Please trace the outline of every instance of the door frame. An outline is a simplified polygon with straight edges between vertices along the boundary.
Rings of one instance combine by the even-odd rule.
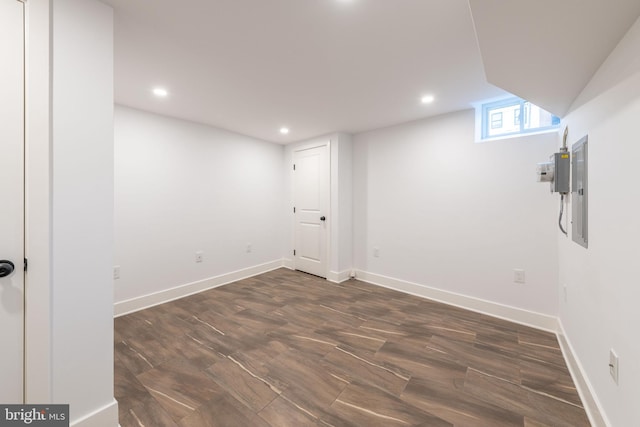
[[[293,165],[295,161],[295,152],[322,147],[326,147],[327,151],[327,160],[326,171],[328,178],[328,185],[326,199],[327,218],[326,223],[326,233],[325,237],[326,241],[325,256],[326,256],[325,275],[325,280],[328,280],[329,274],[331,270],[331,231],[333,219],[331,213],[331,189],[332,185],[331,166],[331,138],[320,138],[312,142],[297,144],[292,147],[290,168],[291,178],[291,192],[292,232],[292,248],[295,249],[296,239],[296,218],[292,208],[295,206],[295,173],[293,169]],[[292,262],[292,268],[296,270],[296,259],[294,255]]]
[[[6,387],[3,387],[2,394],[7,393],[7,404],[20,404],[25,402],[25,339],[26,273],[24,267],[26,248],[26,120],[25,112],[26,108],[26,9],[24,0],[7,1],[2,8],[7,14],[8,30],[6,40],[11,47],[6,55],[11,58],[4,86],[12,88],[5,101],[8,108],[8,118],[11,122],[3,136],[8,138],[6,159],[8,170],[7,178],[9,183],[6,196],[8,200],[7,223],[7,246],[3,248],[2,258],[13,263],[14,270],[3,279],[1,284],[3,297],[7,297],[7,311],[3,311],[6,316],[6,328],[9,350],[6,356],[6,369],[10,372]],[[18,36],[14,41],[13,36]]]
[[[51,6],[48,0],[19,0],[24,3],[25,33],[25,240],[25,257],[30,261],[25,276],[24,389],[25,403],[52,403],[52,396],[51,283],[52,236],[51,232],[52,216],[52,169],[51,165],[52,105],[50,72],[52,59],[50,50],[51,32]]]

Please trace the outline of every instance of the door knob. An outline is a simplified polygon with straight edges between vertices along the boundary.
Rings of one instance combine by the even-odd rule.
[[[321,221],[325,221],[326,219],[326,217],[325,216],[321,216],[320,219]]]
[[[3,277],[9,276],[13,272],[15,268],[14,264],[10,261],[6,260],[0,260],[0,278]]]

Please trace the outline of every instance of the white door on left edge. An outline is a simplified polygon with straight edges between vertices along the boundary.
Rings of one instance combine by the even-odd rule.
[[[328,258],[327,245],[328,229],[329,189],[329,147],[324,145],[294,152],[294,191],[295,221],[295,269],[326,278],[327,274]]]
[[[0,193],[3,197],[0,201],[0,373],[0,404],[23,403],[24,267],[24,122],[24,77],[23,54],[24,48],[23,3],[17,0],[0,0]]]

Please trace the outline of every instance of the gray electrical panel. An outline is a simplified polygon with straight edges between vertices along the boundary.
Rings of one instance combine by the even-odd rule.
[[[570,190],[570,156],[568,152],[559,152],[552,155],[550,159],[554,166],[554,178],[551,184],[553,192],[556,192],[568,194]]]
[[[588,136],[585,136],[572,146],[572,237],[573,241],[586,248],[588,247],[588,182],[587,177],[588,167]]]

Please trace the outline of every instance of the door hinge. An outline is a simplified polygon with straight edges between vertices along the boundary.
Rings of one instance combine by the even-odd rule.
[[[26,272],[28,268],[28,262],[27,258],[24,258],[24,271]]]
[[[296,213],[296,209],[297,208],[293,207],[293,212]]]
[[[296,166],[294,163],[293,165],[293,169],[295,172],[296,168]]]
[[[296,251],[294,248],[293,253],[294,257],[296,255]]]

